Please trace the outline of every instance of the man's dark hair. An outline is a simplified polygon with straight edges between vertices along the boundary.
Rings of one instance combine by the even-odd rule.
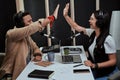
[[[25,24],[23,20],[23,17],[27,15],[30,15],[30,13],[28,12],[19,11],[18,13],[14,14],[13,18],[14,24],[17,28],[20,28],[25,26]]]

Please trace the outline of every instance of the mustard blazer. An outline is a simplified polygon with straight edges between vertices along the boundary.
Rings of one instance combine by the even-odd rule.
[[[38,31],[42,31],[43,29],[39,22],[37,21],[35,22],[28,26],[26,26],[22,28],[15,28],[7,31],[6,36],[6,55],[3,62],[2,66],[0,70],[1,72],[0,71],[0,76],[4,75],[6,73],[11,73],[13,74],[12,79],[12,80],[16,80],[16,79],[23,69],[25,68],[26,64],[26,59],[31,48],[32,54],[37,53],[41,53],[38,46],[36,44],[31,38],[30,35],[31,35]]]

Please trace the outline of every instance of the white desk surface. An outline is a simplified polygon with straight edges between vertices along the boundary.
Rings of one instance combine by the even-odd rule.
[[[55,53],[55,62],[52,63],[55,63],[51,65],[46,67],[39,66],[34,64],[34,62],[30,62],[25,68],[22,72],[18,77],[17,80],[47,80],[47,79],[34,78],[30,78],[29,79],[28,74],[35,69],[48,70],[52,70],[56,72],[54,74],[49,80],[94,80],[94,78],[92,74],[90,67],[88,67],[84,65],[77,67],[74,68],[73,66],[77,64],[78,64],[80,63],[68,64],[63,64],[61,61],[60,53]],[[90,72],[73,73],[73,69],[89,69],[90,71]],[[84,53],[80,54],[80,55],[82,59],[82,63],[87,59],[85,54]],[[44,54],[43,58],[44,60],[44,56],[47,54]]]

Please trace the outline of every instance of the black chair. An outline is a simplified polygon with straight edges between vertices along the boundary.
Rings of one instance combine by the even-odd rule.
[[[5,56],[5,53],[0,53],[0,68],[1,66],[1,65]]]
[[[112,75],[108,77],[108,80],[120,80],[120,71],[117,72]]]
[[[120,71],[120,50],[118,50],[117,53],[117,66]]]
[[[117,53],[117,66],[119,70],[119,71],[108,77],[108,80],[120,80],[120,50],[118,50]]]

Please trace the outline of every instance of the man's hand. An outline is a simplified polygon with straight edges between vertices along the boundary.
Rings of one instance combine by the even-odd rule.
[[[41,55],[36,54],[35,56],[34,54],[34,57],[32,61],[36,61],[35,62],[43,60],[42,59],[42,55],[40,54]]]
[[[53,11],[53,16],[54,16],[56,20],[58,16],[59,6],[61,5],[58,4],[54,12]]]
[[[50,23],[50,27],[52,27],[54,20],[57,19],[58,16],[59,4],[58,4],[55,10],[52,15],[48,16],[46,19],[38,20],[38,21],[42,26],[43,27],[48,26],[46,25]]]
[[[58,4],[54,12],[53,11],[53,15],[49,16],[48,17],[49,21],[50,19],[50,27],[54,26],[53,25],[54,20],[55,22],[55,18],[56,20],[58,16],[59,4]]]

